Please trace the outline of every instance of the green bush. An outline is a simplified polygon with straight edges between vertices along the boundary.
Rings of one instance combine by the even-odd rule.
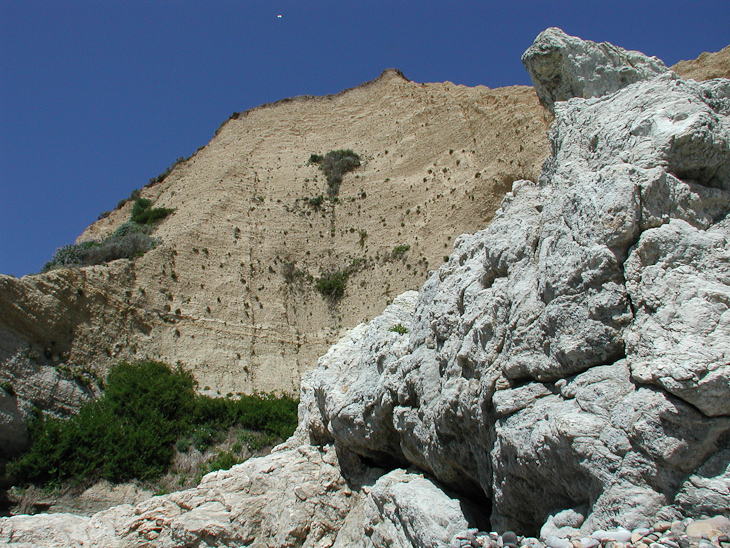
[[[392,251],[391,256],[395,259],[402,258],[410,249],[410,245],[406,244],[400,244],[402,245],[395,246]]]
[[[340,270],[324,273],[321,277],[316,279],[315,288],[323,295],[335,301],[340,299],[344,294],[346,284],[349,277],[349,272],[346,270]]]
[[[390,331],[393,332],[403,335],[408,333],[408,329],[406,327],[399,323],[390,328]]]
[[[79,482],[87,479],[104,478],[115,481],[125,481],[131,479],[149,479],[160,475],[167,469],[174,455],[173,445],[184,428],[184,419],[195,396],[192,375],[180,369],[174,371],[162,363],[147,361],[134,364],[120,363],[111,371],[107,380],[107,391],[101,399],[84,406],[76,416],[67,420],[47,417],[37,410],[29,424],[29,429],[32,445],[26,453],[8,466],[9,473],[24,482],[43,483],[70,479]]]
[[[192,445],[201,452],[220,440],[223,432],[236,425],[281,438],[290,436],[296,427],[298,401],[288,397],[258,396],[244,396],[239,400],[210,398],[195,395],[193,376],[180,368],[174,369],[160,362],[146,361],[133,364],[123,362],[114,367],[108,375],[106,392],[101,398],[84,406],[76,417],[66,420],[47,417],[36,409],[28,426],[32,444],[28,451],[8,466],[8,473],[24,483],[42,483],[69,480],[78,482],[103,478],[115,481],[126,481],[132,479],[148,480],[162,475],[170,466],[176,450],[183,451]]]
[[[140,256],[156,246],[156,241],[142,231],[137,232],[128,227],[118,236],[118,232],[130,223],[125,223],[113,236],[101,241],[90,241],[64,246],[56,250],[51,260],[44,265],[42,272],[46,272],[59,268],[80,267],[100,264],[122,258],[131,258]]]
[[[146,186],[151,186],[158,183],[162,182],[172,171],[177,165],[185,161],[190,158],[182,157],[178,157],[175,161],[156,177],[151,178]]]
[[[328,187],[328,194],[331,199],[338,195],[343,175],[355,169],[361,165],[360,159],[359,155],[349,149],[345,150],[334,150],[329,152],[323,156],[316,154],[310,156],[309,162],[317,164],[324,173],[327,179]]]
[[[137,198],[132,209],[131,221],[140,225],[151,225],[157,221],[162,219],[175,211],[174,209],[162,208],[151,208],[152,204],[151,200],[143,198]]]
[[[318,196],[306,199],[306,203],[311,207],[316,210],[319,210],[324,202],[324,198],[322,194],[318,195]]]

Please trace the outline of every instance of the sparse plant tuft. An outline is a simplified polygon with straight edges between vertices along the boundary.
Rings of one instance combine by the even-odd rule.
[[[397,334],[403,335],[408,333],[408,329],[401,324],[400,323],[391,327],[390,330],[392,332],[399,333]]]
[[[404,257],[406,253],[410,250],[410,245],[406,244],[402,244],[394,247],[391,253],[392,259],[398,259]]]

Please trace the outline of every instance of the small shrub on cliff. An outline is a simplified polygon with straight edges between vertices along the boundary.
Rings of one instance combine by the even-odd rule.
[[[346,270],[336,270],[338,271],[325,272],[320,278],[316,279],[315,286],[317,290],[324,296],[329,298],[334,301],[339,300],[344,294],[346,284],[349,277],[349,272]]]
[[[156,246],[156,241],[143,231],[136,231],[131,229],[121,234],[116,234],[102,241],[90,241],[64,246],[56,250],[51,260],[44,265],[42,272],[47,272],[58,268],[79,267],[95,265],[122,258],[131,258],[140,256]],[[119,230],[125,227],[125,223]]]
[[[410,249],[410,245],[406,244],[402,244],[394,247],[391,254],[393,259],[398,259],[403,257]]]
[[[142,225],[151,225],[167,216],[175,211],[174,209],[164,208],[151,208],[152,204],[151,200],[142,198],[137,198],[134,204],[130,221]]]
[[[190,159],[185,157],[178,157],[175,161],[156,177],[151,178],[146,186],[151,186],[159,183],[163,181],[172,171],[177,165]]]
[[[351,150],[348,149],[344,150],[334,150],[329,152],[323,156],[316,154],[310,156],[309,162],[317,164],[324,173],[327,179],[328,187],[328,194],[330,198],[335,198],[338,194],[343,175],[353,170],[361,165],[360,156]]]

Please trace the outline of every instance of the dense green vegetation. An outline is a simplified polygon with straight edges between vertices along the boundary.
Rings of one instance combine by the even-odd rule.
[[[113,481],[136,479],[148,480],[161,476],[170,466],[176,450],[184,450],[191,444],[201,451],[216,442],[217,432],[236,426],[262,432],[273,439],[289,437],[296,427],[298,402],[290,397],[256,396],[243,396],[239,399],[217,398],[195,395],[193,375],[181,368],[172,369],[161,362],[145,361],[132,364],[123,362],[114,367],[108,376],[106,391],[101,398],[83,407],[77,416],[64,420],[48,417],[37,411],[28,426],[32,443],[28,451],[8,466],[8,471],[18,482],[40,484],[70,480],[78,482],[103,478]],[[233,461],[231,455],[222,453],[208,465],[209,471]]]
[[[308,162],[318,164],[320,168],[324,173],[327,179],[328,187],[328,194],[331,199],[338,195],[343,175],[353,170],[361,165],[360,156],[351,150],[347,149],[345,150],[334,150],[327,153],[323,156],[318,154],[312,154]]]

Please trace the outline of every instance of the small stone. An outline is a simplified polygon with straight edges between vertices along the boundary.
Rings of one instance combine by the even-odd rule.
[[[576,539],[571,539],[570,541],[573,547],[574,548],[584,548],[583,544],[580,540]]]
[[[730,533],[730,519],[723,516],[715,516],[713,518],[695,521],[686,526],[686,533],[689,537],[702,538],[700,537],[709,538],[710,531],[718,531],[718,533]]]
[[[650,547],[646,544],[642,542],[638,542],[640,543],[636,544],[636,548],[648,548]]]
[[[593,538],[586,537],[581,539],[581,543],[583,544],[583,548],[596,548],[600,546],[600,542],[597,540]]]
[[[659,537],[659,535],[655,533],[651,533],[645,537],[645,541],[649,542],[650,543],[655,543],[658,541]]]
[[[656,533],[657,532],[662,533],[670,529],[671,525],[672,525],[670,522],[666,521],[660,521],[653,525],[653,528]]]
[[[688,537],[686,536],[682,536],[678,539],[678,543],[680,546],[680,548],[689,548],[690,546],[690,541]]]
[[[602,542],[613,541],[623,543],[630,542],[632,533],[630,531],[623,529],[618,530],[605,531],[601,530],[597,531],[592,534],[592,538],[593,538]]]
[[[545,545],[549,548],[572,548],[572,544],[565,540],[555,536],[548,536],[545,540]]]
[[[661,538],[659,542],[665,546],[667,546],[671,548],[680,548],[678,543],[665,536]]]
[[[502,538],[503,544],[510,544],[517,545],[518,543],[518,539],[516,534],[512,531],[506,531],[506,532],[502,534]]]

